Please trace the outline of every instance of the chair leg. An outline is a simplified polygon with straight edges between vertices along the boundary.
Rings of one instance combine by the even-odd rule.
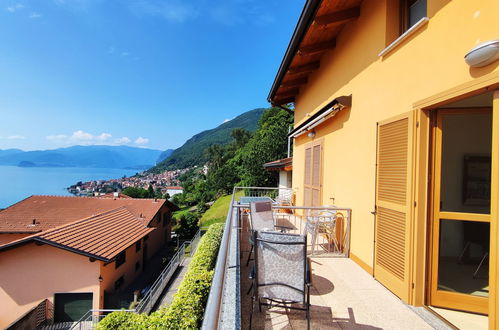
[[[251,261],[251,255],[253,251],[253,245],[251,245],[251,248],[247,259],[246,266],[250,265],[249,264],[250,259]]]

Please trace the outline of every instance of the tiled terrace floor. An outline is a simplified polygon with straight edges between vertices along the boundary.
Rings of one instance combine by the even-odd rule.
[[[312,257],[311,321],[311,329],[432,329],[435,327],[429,324],[354,262],[348,258],[332,257]],[[263,306],[261,314],[255,304],[252,329],[306,329],[307,325],[305,312],[280,308],[269,309]],[[245,264],[249,249],[246,226],[244,222],[241,238],[241,285],[242,307],[242,329],[248,329],[251,306],[251,296],[246,294],[251,284],[248,276],[252,262],[247,268]],[[446,328],[445,324],[437,322],[438,328]]]

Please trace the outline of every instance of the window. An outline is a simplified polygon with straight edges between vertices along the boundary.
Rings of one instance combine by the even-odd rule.
[[[144,236],[144,242],[145,242],[149,239],[149,235],[145,235],[147,236]]]
[[[123,285],[124,281],[124,276],[122,276],[116,281],[115,281],[114,285],[114,289],[117,290]]]
[[[141,240],[137,241],[135,245],[136,251],[137,252],[139,252],[141,249]]]
[[[420,20],[427,16],[427,0],[401,0],[401,6],[400,4],[401,13],[400,17],[401,29],[401,34],[408,30]]]
[[[124,251],[120,253],[116,256],[115,263],[115,269],[116,269],[126,262],[126,251]]]
[[[140,263],[138,260],[135,265],[135,269],[137,272],[140,268]]]

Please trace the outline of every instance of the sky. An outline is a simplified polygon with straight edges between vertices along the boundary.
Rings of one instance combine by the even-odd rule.
[[[269,106],[266,99],[303,6],[305,0],[17,0],[0,0],[0,149],[17,148],[25,150],[51,149],[73,145],[91,145],[96,144],[137,146],[164,150],[181,146],[191,136],[203,130],[210,129],[251,109]]]

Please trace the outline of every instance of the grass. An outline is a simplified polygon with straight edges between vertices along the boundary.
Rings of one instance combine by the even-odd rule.
[[[199,222],[199,227],[207,227],[215,223],[221,223],[225,222],[231,201],[232,195],[224,195],[216,200],[212,206],[205,212]],[[236,198],[243,196],[244,191],[239,191],[241,192],[236,193]]]

